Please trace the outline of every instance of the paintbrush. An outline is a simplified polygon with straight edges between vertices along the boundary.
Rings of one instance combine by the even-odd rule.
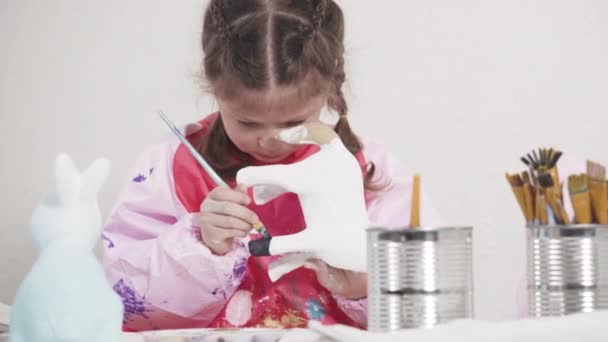
[[[535,211],[535,221],[543,225],[548,225],[548,217],[546,204],[546,200],[543,189],[540,185],[536,187]]]
[[[507,173],[506,178],[510,185],[525,219],[529,223],[533,218],[529,217],[524,189],[524,183],[520,175],[518,174],[511,175]]]
[[[587,161],[587,168],[588,182],[591,198],[592,209],[596,222],[600,224],[608,224],[608,190],[606,180],[606,170],[604,166],[598,163],[591,161]]]
[[[179,130],[168,118],[162,111],[158,111],[158,114],[178,138],[182,144],[186,147],[192,156],[213,180],[216,184],[218,186],[228,187],[227,183],[220,177],[217,173],[204,159],[200,154],[190,143],[185,137]],[[271,239],[271,236],[261,222],[258,222],[253,225],[254,229],[262,235],[265,239]]]
[[[520,158],[521,161],[532,170],[533,170],[532,174],[537,173],[545,173],[555,167],[561,156],[562,152],[552,149],[539,148],[538,153],[534,150],[531,155],[529,152],[526,156]]]
[[[525,156],[520,158],[523,163],[528,166],[531,172],[531,176],[533,181],[533,185],[538,186],[537,178],[540,173],[550,173],[553,179],[554,189],[557,198],[563,201],[561,187],[557,165],[557,163],[562,155],[562,152],[553,149],[539,148],[538,151],[534,150]]]
[[[562,191],[557,164],[557,163],[562,155],[562,151],[557,151],[552,148],[544,151],[545,155],[545,163],[553,179],[554,188],[558,199],[560,199],[563,203]]]
[[[598,181],[604,181],[606,177],[606,168],[602,165],[596,162],[589,160],[587,160],[587,173],[590,179]]]
[[[591,199],[588,184],[588,178],[586,174],[579,175],[570,175],[568,178],[568,184],[570,196],[575,214],[575,222],[579,224],[588,224],[592,223]]]
[[[411,203],[410,218],[410,228],[414,229],[420,227],[420,175],[416,174],[413,179],[413,186]]]
[[[569,216],[565,210],[561,200],[558,196],[555,188],[553,183],[553,179],[550,173],[542,173],[538,175],[538,179],[540,186],[544,188],[544,191],[547,201],[551,207],[556,218],[557,224],[570,224],[571,222]]]
[[[530,172],[529,172],[531,183],[533,186],[537,186],[538,184],[537,180],[535,176],[535,171],[537,166],[536,162],[529,153],[528,155],[527,153],[527,159],[525,156],[520,158],[521,161],[528,167]]]
[[[531,183],[529,173],[525,170],[522,174],[523,185],[524,195],[524,200],[526,208],[526,215],[528,224],[533,223],[535,215],[534,212],[534,199],[535,187]]]

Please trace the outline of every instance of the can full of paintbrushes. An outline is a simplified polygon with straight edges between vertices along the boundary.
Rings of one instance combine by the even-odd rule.
[[[368,229],[368,327],[369,331],[384,332],[410,328],[427,328],[459,318],[473,317],[472,231],[471,227],[445,227],[439,228],[402,229],[398,230],[379,228]]]
[[[574,313],[589,312],[596,310],[608,309],[608,225],[581,225],[528,226],[527,233],[527,271],[528,293],[528,314],[533,317],[560,316]]]

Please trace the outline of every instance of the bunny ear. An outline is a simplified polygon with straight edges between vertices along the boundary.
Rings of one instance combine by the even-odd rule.
[[[74,201],[79,190],[81,180],[81,176],[78,171],[71,157],[65,153],[61,153],[55,160],[55,185],[56,193],[60,202],[64,205],[67,205]]]
[[[109,174],[110,170],[110,163],[108,159],[103,158],[99,158],[94,161],[83,173],[83,183],[80,195],[81,198],[85,200],[93,200],[96,198],[97,194],[106,180]]]

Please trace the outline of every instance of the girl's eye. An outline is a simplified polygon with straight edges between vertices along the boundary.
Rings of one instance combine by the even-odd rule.
[[[244,127],[251,128],[256,128],[260,125],[259,124],[255,122],[239,121],[239,124]]]
[[[296,121],[292,121],[285,123],[285,126],[288,127],[294,127],[302,124],[306,121],[304,120],[298,120]]]

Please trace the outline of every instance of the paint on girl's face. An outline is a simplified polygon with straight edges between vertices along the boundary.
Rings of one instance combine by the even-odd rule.
[[[294,127],[306,122],[318,121],[321,110],[326,102],[325,96],[319,95],[305,101],[297,97],[292,99],[293,103],[285,104],[286,98],[277,94],[264,94],[259,95],[257,100],[250,104],[243,100],[235,101],[218,98],[218,104],[222,121],[227,134],[232,142],[236,145],[239,150],[248,154],[260,161],[268,163],[280,162],[303,146],[288,144],[276,138],[276,130],[290,127]],[[253,95],[246,95],[245,97],[253,97]]]

